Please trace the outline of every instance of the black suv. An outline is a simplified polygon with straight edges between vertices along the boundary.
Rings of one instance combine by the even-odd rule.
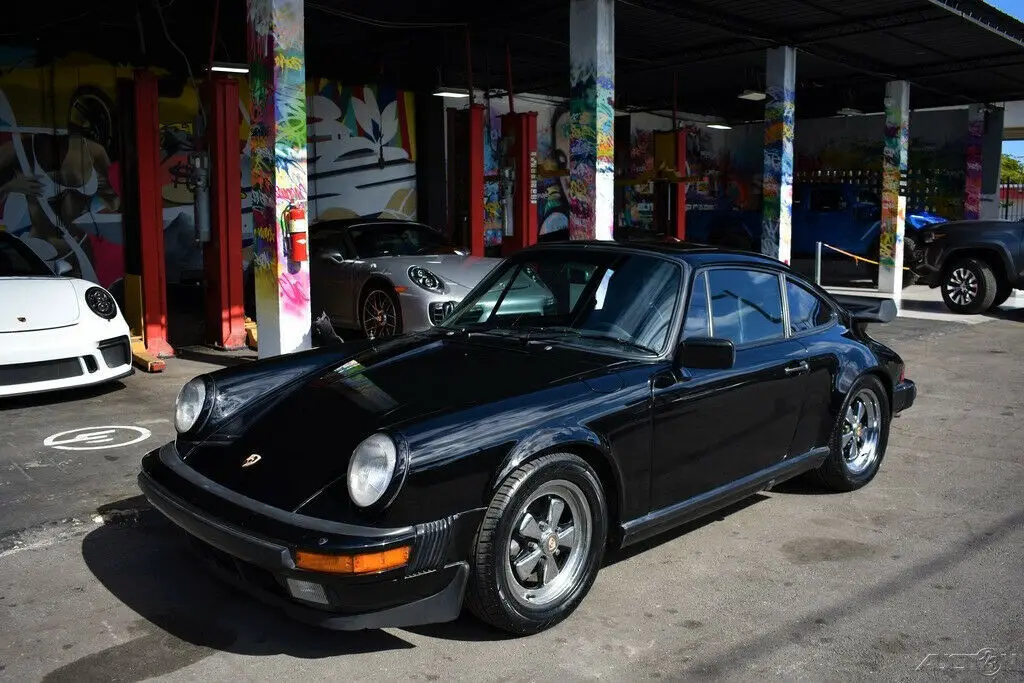
[[[944,302],[952,312],[964,314],[978,314],[995,308],[1003,304],[1015,289],[1024,289],[1024,220],[964,220],[933,225],[921,230],[922,258],[912,269],[920,281],[932,288],[940,287]]]

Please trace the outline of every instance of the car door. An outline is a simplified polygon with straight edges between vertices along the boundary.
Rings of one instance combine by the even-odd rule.
[[[682,336],[728,338],[735,344],[735,365],[729,370],[681,369],[685,376],[678,382],[652,389],[653,431],[651,504],[654,510],[699,496],[780,463],[788,456],[803,402],[807,351],[801,343],[789,338],[785,322],[782,277],[778,271],[745,266],[715,267],[697,271],[691,288]]]
[[[326,312],[332,323],[339,326],[352,326],[356,321],[353,291],[357,267],[352,248],[345,238],[344,231],[332,231],[319,233],[313,233],[310,240],[311,251],[310,270],[311,306],[314,317],[319,316],[321,312]]]

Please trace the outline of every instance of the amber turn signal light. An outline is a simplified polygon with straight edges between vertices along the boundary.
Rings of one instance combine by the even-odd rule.
[[[340,555],[324,554],[306,551],[296,551],[296,567],[306,570],[331,573],[348,574],[364,574],[380,572],[405,566],[408,562],[411,546],[404,546],[379,552],[363,553],[352,555]]]

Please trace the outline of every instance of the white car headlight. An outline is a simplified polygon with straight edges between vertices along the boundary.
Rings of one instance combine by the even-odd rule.
[[[202,414],[206,399],[206,384],[202,378],[195,377],[183,386],[177,397],[175,411],[175,427],[179,433],[185,433],[194,426]]]
[[[361,442],[354,450],[349,464],[347,477],[349,494],[353,502],[360,507],[367,507],[378,501],[391,483],[397,465],[397,449],[393,440],[384,433],[375,433]]]

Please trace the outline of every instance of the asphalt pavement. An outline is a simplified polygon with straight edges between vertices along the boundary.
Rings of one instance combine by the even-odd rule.
[[[1020,446],[1024,430],[1024,314],[1019,310],[977,326],[906,318],[871,330],[903,355],[921,393],[916,406],[894,422],[888,454],[875,481],[859,492],[826,496],[792,483],[609,560],[577,614],[550,631],[530,638],[509,639],[466,616],[448,625],[339,634],[299,625],[208,577],[186,551],[177,532],[141,502],[134,479],[141,454],[170,438],[173,398],[183,381],[211,366],[174,359],[162,375],[136,375],[107,390],[0,404],[0,679],[16,681],[261,680],[422,680],[516,681],[721,679],[898,680],[944,677],[1014,679],[1024,677],[1024,468]]]

